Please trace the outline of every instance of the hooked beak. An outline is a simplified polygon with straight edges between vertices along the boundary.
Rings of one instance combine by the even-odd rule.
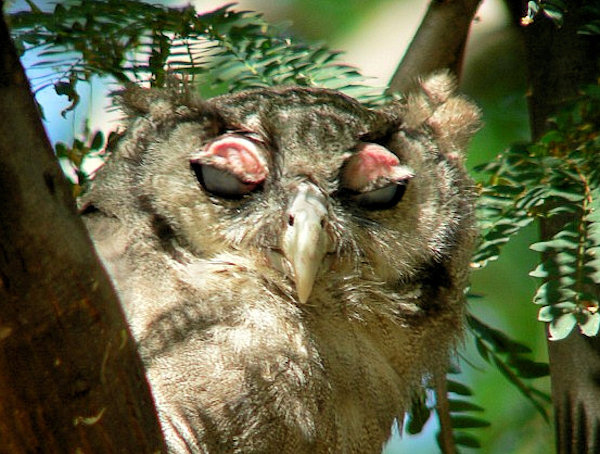
[[[324,227],[327,214],[325,198],[319,190],[306,182],[299,186],[296,194],[293,198],[287,213],[287,225],[282,238],[282,249],[293,270],[296,289],[300,303],[305,303],[310,296],[318,270],[329,247],[330,239]]]

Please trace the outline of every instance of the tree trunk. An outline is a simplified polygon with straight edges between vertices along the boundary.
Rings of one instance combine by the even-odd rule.
[[[562,26],[558,27],[547,18],[540,14],[535,18],[534,22],[523,30],[527,55],[527,64],[529,75],[529,107],[532,136],[535,141],[549,129],[548,121],[560,108],[580,95],[579,90],[583,85],[595,83],[600,74],[600,37],[583,35],[576,33],[590,18],[584,10],[585,0],[569,1]],[[552,396],[555,414],[557,453],[594,453],[600,451],[600,338],[588,338],[575,329],[567,338],[559,341],[548,341]],[[540,241],[549,241],[568,220],[560,215],[540,222]],[[526,14],[517,2],[508,2],[516,21]]]
[[[94,252],[93,246],[77,213],[69,189],[46,137],[26,77],[15,52],[4,20],[0,16],[0,453],[68,453],[117,452],[130,453],[161,452],[163,443],[143,368],[112,287]]]

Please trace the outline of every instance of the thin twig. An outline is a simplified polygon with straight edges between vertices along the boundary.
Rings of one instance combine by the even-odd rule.
[[[434,378],[435,382],[436,406],[440,424],[440,435],[439,444],[443,454],[456,454],[456,447],[454,442],[451,418],[450,417],[450,410],[448,398],[446,375],[442,373],[437,373]]]

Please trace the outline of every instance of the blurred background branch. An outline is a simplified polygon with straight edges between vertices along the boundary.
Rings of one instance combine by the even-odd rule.
[[[393,75],[387,88],[388,92],[396,92],[405,93],[413,89],[417,78],[441,69],[449,69],[460,78],[467,39],[472,22],[481,0],[434,0],[429,3],[428,9],[418,29],[405,54]]]

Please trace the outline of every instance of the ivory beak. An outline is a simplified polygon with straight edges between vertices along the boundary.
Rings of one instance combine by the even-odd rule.
[[[284,254],[291,266],[299,302],[304,304],[310,296],[318,270],[329,247],[329,237],[324,227],[327,214],[325,198],[321,192],[311,184],[303,183],[299,187],[290,204],[287,214],[287,225],[282,238],[282,249]]]

